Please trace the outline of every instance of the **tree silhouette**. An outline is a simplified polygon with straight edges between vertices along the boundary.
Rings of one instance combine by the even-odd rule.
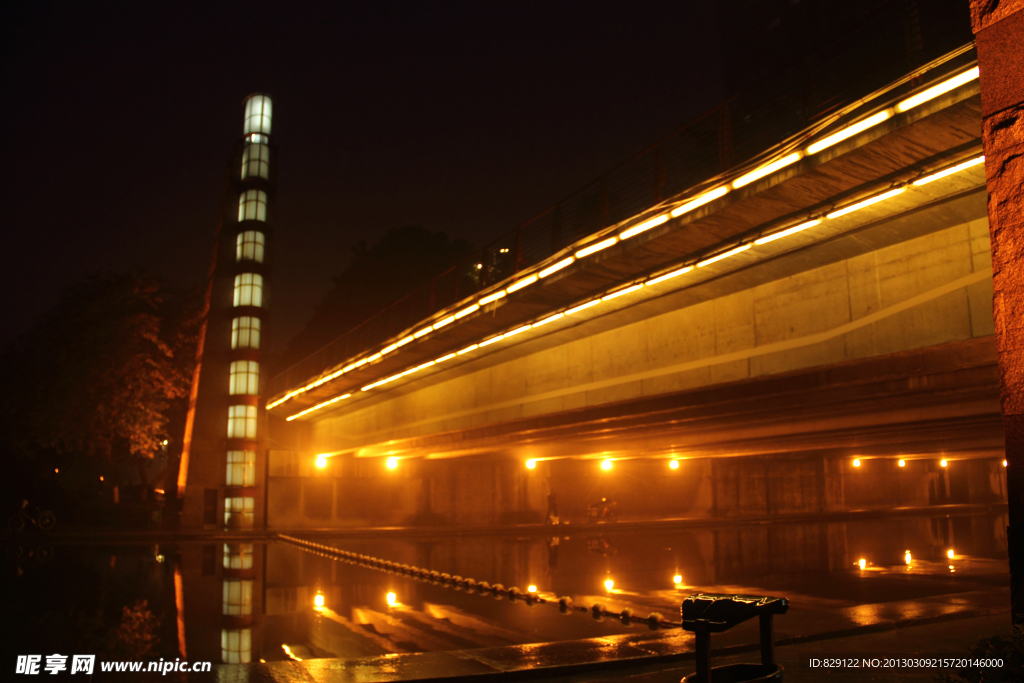
[[[177,424],[183,423],[197,337],[199,298],[197,293],[183,294],[164,290],[158,281],[140,272],[93,277],[64,291],[56,306],[0,360],[0,429],[7,453],[28,458],[45,453],[89,458],[112,466],[117,460],[151,458],[165,441],[177,437]]]
[[[353,249],[350,265],[333,280],[333,287],[317,306],[312,317],[302,331],[291,340],[285,357],[279,367],[283,369],[312,353],[449,268],[467,259],[471,253],[470,244],[464,240],[451,240],[441,231],[432,232],[416,225],[390,229],[372,247],[361,241]]]

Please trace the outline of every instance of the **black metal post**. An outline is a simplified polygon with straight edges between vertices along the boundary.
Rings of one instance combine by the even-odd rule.
[[[710,650],[710,633],[708,629],[705,625],[698,625],[695,632],[696,638],[696,679],[697,683],[710,683],[711,679]]]
[[[767,665],[774,665],[773,620],[773,615],[769,613],[759,615],[761,656],[762,664]]]

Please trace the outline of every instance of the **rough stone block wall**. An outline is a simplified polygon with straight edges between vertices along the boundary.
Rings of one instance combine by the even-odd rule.
[[[1001,399],[1006,445],[1008,488],[1012,618],[1015,624],[1024,624],[1024,314],[1024,135],[1024,32],[1024,0],[971,0],[972,25],[976,38],[980,75],[986,179],[993,262],[993,313],[1001,379]]]

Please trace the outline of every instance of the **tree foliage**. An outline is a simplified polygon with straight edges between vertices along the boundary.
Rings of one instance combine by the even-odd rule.
[[[466,240],[450,240],[443,231],[432,232],[416,225],[390,229],[371,247],[361,240],[353,249],[349,266],[333,280],[333,287],[318,305],[309,323],[291,342],[282,367],[286,367],[320,348],[451,267],[467,259],[472,251]]]
[[[140,272],[92,277],[64,291],[56,306],[0,362],[0,381],[4,385],[0,415],[9,450],[26,457],[48,450],[61,455],[80,455],[108,462],[127,457],[151,457],[170,434],[178,413],[183,413],[190,385],[198,327],[198,294],[183,295],[163,289],[158,281]]]
[[[158,633],[161,621],[149,608],[147,599],[138,599],[131,608],[127,606],[122,607],[122,616],[120,624],[113,636],[112,652],[130,659],[139,660],[151,655],[161,642]]]

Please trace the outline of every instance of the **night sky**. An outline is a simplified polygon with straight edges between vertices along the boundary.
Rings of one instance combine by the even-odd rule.
[[[9,345],[55,302],[60,289],[94,272],[143,268],[179,285],[201,285],[207,272],[228,153],[242,131],[242,99],[259,90],[275,97],[274,139],[280,150],[273,307],[276,326],[271,349],[279,349],[304,324],[359,240],[373,241],[388,228],[416,224],[482,245],[536,214],[722,99],[717,22],[711,2],[326,2],[322,3],[46,2],[7,0],[0,11],[0,188],[0,219],[6,244],[0,251],[0,274],[5,300],[0,346]]]

